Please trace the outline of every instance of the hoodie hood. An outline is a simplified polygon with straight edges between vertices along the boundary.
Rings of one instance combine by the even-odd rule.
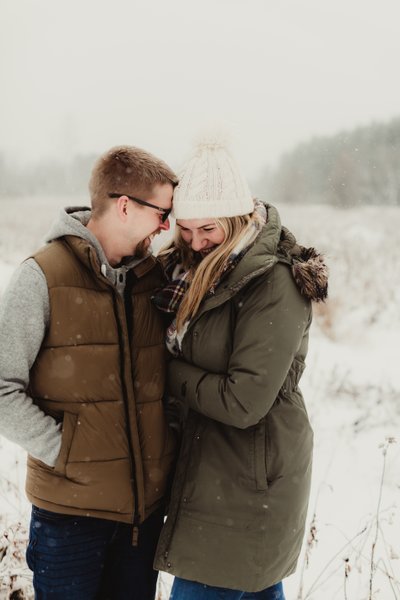
[[[86,226],[90,219],[91,215],[91,209],[87,207],[68,207],[61,210],[58,217],[51,226],[44,240],[48,243],[63,237],[70,236],[77,237],[85,241],[94,248],[100,265],[101,274],[107,278],[117,289],[122,294],[125,287],[126,273],[141,262],[147,258],[126,257],[121,265],[115,268],[110,265],[106,257],[103,249],[98,240]]]
[[[91,215],[91,209],[87,207],[68,207],[61,210],[58,216],[51,226],[45,238],[45,242],[50,242],[65,236],[70,235],[76,236],[86,240],[95,245],[100,246],[97,240],[86,227]]]

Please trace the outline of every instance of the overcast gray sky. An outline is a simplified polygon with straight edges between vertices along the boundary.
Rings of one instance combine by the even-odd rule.
[[[1,82],[0,105],[0,151],[8,157],[19,157],[24,161],[47,156],[69,156],[77,152],[102,152],[114,144],[127,143],[141,146],[163,157],[176,168],[180,165],[194,138],[205,129],[217,126],[229,132],[233,149],[248,176],[255,177],[265,164],[273,164],[283,151],[314,135],[322,135],[400,115],[399,61],[400,57],[400,2],[394,0],[105,0],[0,0],[0,40]]]

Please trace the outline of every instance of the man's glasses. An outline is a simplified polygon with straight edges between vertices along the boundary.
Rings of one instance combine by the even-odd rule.
[[[164,223],[168,218],[171,212],[172,208],[168,209],[160,207],[143,200],[131,196],[127,194],[109,193],[109,198],[120,198],[121,196],[125,196],[134,202],[140,205],[149,207],[157,210],[161,219],[161,222]]]

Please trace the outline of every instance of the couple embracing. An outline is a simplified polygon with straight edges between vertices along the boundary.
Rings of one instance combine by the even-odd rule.
[[[164,162],[145,151],[128,145],[110,149],[94,165],[89,185],[91,206],[64,209],[47,236],[46,245],[19,266],[0,302],[0,433],[28,451],[26,491],[32,506],[27,562],[33,573],[35,598],[61,600],[154,600],[158,569],[174,575],[171,600],[284,599],[281,579],[294,572],[303,537],[311,475],[312,432],[298,383],[303,371],[311,319],[311,301],[324,300],[327,290],[326,266],[314,249],[300,246],[291,232],[282,226],[276,209],[253,198],[235,161],[224,145],[213,142],[198,145],[179,178]],[[171,208],[176,221],[174,240],[155,259],[150,250],[153,236],[169,229]]]

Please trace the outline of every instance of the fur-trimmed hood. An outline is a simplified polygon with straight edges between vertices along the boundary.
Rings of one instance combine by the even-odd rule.
[[[301,294],[309,300],[316,302],[324,301],[327,297],[328,281],[328,270],[324,261],[324,257],[313,248],[307,248],[298,244],[294,235],[285,227],[281,225],[279,213],[274,206],[266,204],[266,222],[259,235],[244,256],[225,280],[225,286],[219,286],[216,291],[216,295],[222,294],[227,287],[236,292],[254,278],[271,269],[278,261],[290,266],[297,286]]]
[[[294,279],[302,295],[308,299],[317,302],[323,301],[327,298],[328,288],[328,270],[323,255],[317,252],[313,247],[307,248],[298,244],[293,234],[286,228],[282,226],[278,250],[278,258],[284,262],[290,262]]]

